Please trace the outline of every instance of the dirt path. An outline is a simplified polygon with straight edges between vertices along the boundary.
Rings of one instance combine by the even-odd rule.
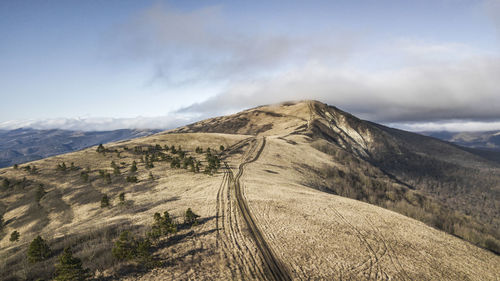
[[[242,192],[240,181],[241,176],[243,175],[245,166],[257,160],[264,149],[266,141],[263,137],[261,141],[255,141],[249,151],[251,155],[255,153],[254,157],[240,164],[238,173],[234,178],[232,172],[230,172],[229,177],[234,186],[236,200],[242,216],[247,226],[251,236],[264,260],[267,269],[268,277],[274,280],[291,280],[287,270],[284,266],[275,256],[272,250],[265,240],[262,234],[257,226]],[[260,149],[258,146],[260,142]],[[228,168],[227,163],[226,166]]]

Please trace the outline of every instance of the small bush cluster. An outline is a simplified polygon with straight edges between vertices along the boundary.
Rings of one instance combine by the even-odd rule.
[[[21,168],[23,169],[23,170],[33,175],[38,174],[38,169],[35,165],[31,166],[32,165],[28,165]]]
[[[137,183],[138,181],[137,177],[135,176],[127,176],[126,179],[127,182],[133,183]]]
[[[110,184],[112,182],[111,180],[111,176],[108,171],[103,170],[99,170],[99,175],[103,180],[106,184]]]
[[[169,211],[165,211],[163,216],[159,213],[155,213],[154,216],[154,221],[151,230],[148,234],[149,237],[155,240],[159,239],[162,236],[173,233],[177,232],[177,224],[173,221],[168,212]]]
[[[17,242],[18,241],[20,237],[20,233],[19,232],[15,230],[15,231],[12,232],[10,237],[9,240],[9,241],[13,242]]]
[[[147,267],[151,267],[154,263],[152,255],[152,248],[150,240],[146,238],[138,238],[134,236],[129,231],[125,231],[120,234],[119,238],[115,242],[114,246],[112,249],[112,253],[115,258],[120,261],[128,261],[133,260],[138,262],[142,264]]]

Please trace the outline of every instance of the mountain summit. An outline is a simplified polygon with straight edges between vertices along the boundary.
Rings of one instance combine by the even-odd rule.
[[[497,162],[444,141],[390,128],[360,119],[334,107],[315,101],[300,101],[257,107],[236,114],[209,119],[146,137],[92,148],[0,170],[2,184],[0,212],[3,216],[3,236],[0,242],[1,270],[9,279],[49,278],[57,273],[53,265],[64,248],[69,246],[95,278],[134,280],[303,280],[494,280],[500,278],[500,233],[500,167]],[[24,262],[26,250],[39,234],[51,249],[51,254],[30,266]],[[10,242],[7,233],[19,232],[18,242]]]

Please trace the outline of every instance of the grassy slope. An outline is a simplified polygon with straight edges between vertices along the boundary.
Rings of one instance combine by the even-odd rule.
[[[223,222],[226,229],[232,229],[228,236],[219,236],[216,226],[217,200],[224,178],[222,173],[212,176],[192,173],[183,169],[171,169],[169,163],[158,162],[151,171],[139,162],[139,156],[123,150],[124,146],[164,144],[181,146],[194,156],[195,146],[218,148],[222,143],[225,147],[250,137],[246,135],[202,134],[161,134],[111,145],[110,149],[119,149],[121,159],[115,153],[97,154],[95,148],[29,163],[41,169],[37,175],[10,168],[0,170],[0,177],[21,180],[26,177],[26,182],[1,193],[0,199],[7,223],[0,241],[0,271],[6,275],[10,273],[25,278],[51,270],[56,258],[33,266],[24,263],[27,245],[38,233],[47,239],[57,254],[64,246],[73,245],[76,254],[98,276],[117,274],[123,279],[163,280],[168,279],[258,279],[263,276],[262,261],[245,231],[242,221],[230,200],[224,203],[227,208]],[[230,128],[241,133],[259,133],[269,137],[261,158],[248,166],[242,180],[245,196],[261,230],[278,257],[284,262],[295,278],[310,278],[378,279],[383,278],[423,280],[441,279],[458,280],[494,280],[500,278],[500,258],[489,252],[402,215],[357,201],[318,191],[322,189],[362,200],[388,204],[397,209],[397,200],[426,202],[418,192],[410,190],[380,170],[334,143],[319,139],[310,129],[314,127],[310,113],[301,106],[270,107],[243,112],[249,120],[257,120],[261,127],[246,121]],[[179,233],[164,240],[155,250],[155,256],[166,262],[164,266],[138,275],[131,275],[134,264],[119,264],[111,258],[112,241],[121,229],[131,229],[141,234],[151,225],[153,213],[167,210],[178,219],[188,206],[201,215],[202,224],[192,229],[182,229]],[[91,166],[91,184],[83,183],[79,175],[81,170],[63,173],[54,168],[63,161],[67,164],[73,162],[82,169]],[[111,160],[121,165],[122,177],[112,177],[112,184],[107,184],[98,177],[98,169],[105,169],[112,173]],[[235,172],[249,146],[243,146],[226,159]],[[138,184],[127,183],[124,179],[134,158],[139,164]],[[47,193],[37,204],[35,192],[39,183],[43,183]],[[100,200],[104,193],[110,196],[113,207],[101,209]],[[15,229],[21,232],[21,240],[14,244],[8,241],[8,235]],[[224,123],[235,116],[206,121],[226,130]],[[126,192],[126,205],[119,205],[117,199],[119,192]],[[149,171],[155,176],[154,182],[148,179]],[[221,250],[221,244],[227,245],[230,250]],[[227,196],[231,191],[226,187]]]

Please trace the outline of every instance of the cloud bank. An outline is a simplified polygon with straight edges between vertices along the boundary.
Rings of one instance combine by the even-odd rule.
[[[350,29],[329,25],[318,26],[313,32],[309,27],[306,32],[287,29],[282,26],[263,26],[241,23],[230,18],[222,5],[182,10],[166,5],[158,4],[140,12],[111,32],[108,51],[113,58],[135,65],[149,65],[152,74],[144,84],[165,86],[168,90],[210,87],[210,94],[200,93],[200,101],[163,116],[155,118],[85,118],[6,122],[0,124],[0,128],[20,127],[104,130],[123,128],[170,128],[204,118],[231,113],[254,106],[292,100],[315,99],[338,107],[364,119],[414,130],[433,130],[439,128],[474,130],[479,128],[500,129],[500,87],[497,81],[500,76],[500,53],[490,53],[461,42],[438,42],[409,37],[404,38],[385,36],[368,29]],[[500,0],[487,0],[484,7],[500,34]]]
[[[0,125],[0,129],[11,130],[21,128],[30,128],[43,130],[54,129],[59,129],[81,131],[104,131],[122,129],[171,129],[194,121],[193,117],[185,116],[176,114],[158,117],[146,117],[124,118],[99,118],[95,117],[91,118],[60,118],[37,120],[25,120],[1,122]]]
[[[124,31],[118,33],[116,39],[123,48],[124,55],[149,62],[154,66],[155,72],[151,79],[152,83],[165,83],[171,86],[187,85],[204,81],[220,81],[223,85],[216,95],[181,109],[176,113],[187,113],[208,116],[220,115],[258,105],[282,102],[287,100],[314,99],[334,105],[366,119],[383,123],[430,122],[463,119],[484,122],[500,119],[500,87],[496,81],[500,75],[500,55],[488,53],[459,42],[431,42],[410,38],[390,38],[372,39],[368,33],[352,30],[348,32],[333,28],[321,28],[309,34],[271,31],[257,28],[243,31],[226,18],[223,8],[217,6],[185,11],[177,10],[168,6],[157,5],[142,12],[124,26]],[[498,10],[498,0],[491,0],[488,4],[494,12]]]

